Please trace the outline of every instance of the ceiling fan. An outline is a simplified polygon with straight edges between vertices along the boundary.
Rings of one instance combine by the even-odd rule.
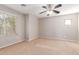
[[[47,6],[43,6],[41,7],[47,10],[40,12],[40,14],[47,12],[47,16],[48,16],[53,12],[57,14],[61,13],[60,12],[60,11],[55,10],[60,7],[62,7],[62,4],[57,4],[54,8],[52,4],[47,4]],[[53,8],[53,9],[52,10],[52,8]]]

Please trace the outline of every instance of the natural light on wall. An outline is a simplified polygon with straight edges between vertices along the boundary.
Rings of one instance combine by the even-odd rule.
[[[15,32],[15,28],[16,24],[15,26],[16,21],[15,23],[16,17],[14,15],[3,13],[1,13],[0,16],[0,36],[6,36],[15,35],[16,31]]]
[[[69,20],[65,20],[65,25],[71,25],[71,19]]]

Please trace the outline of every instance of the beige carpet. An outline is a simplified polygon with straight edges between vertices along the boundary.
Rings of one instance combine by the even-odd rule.
[[[23,54],[30,55],[28,54],[35,55],[42,55],[47,54],[45,55],[50,54],[48,55],[53,54],[59,55],[66,54],[75,54],[73,55],[78,54],[79,54],[79,44],[75,42],[71,42],[58,40],[42,39],[38,39],[34,40],[30,42],[25,42],[27,41],[19,43],[5,48],[1,49],[0,50],[0,54],[2,55],[3,54],[7,55],[8,54],[17,54],[15,55],[19,54],[22,55]]]

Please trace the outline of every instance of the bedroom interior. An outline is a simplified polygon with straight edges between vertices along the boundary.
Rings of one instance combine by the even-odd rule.
[[[0,54],[16,54],[20,55],[18,54],[35,55],[40,55],[44,54],[45,55],[50,54],[48,55],[57,54],[79,54],[79,46],[78,48],[79,44],[79,4],[0,4]]]

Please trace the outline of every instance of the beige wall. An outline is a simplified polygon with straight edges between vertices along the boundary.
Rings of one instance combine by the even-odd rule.
[[[77,34],[78,41],[79,43],[79,14],[77,15],[78,17],[78,36]]]
[[[47,18],[42,18],[39,20],[40,24],[39,27],[40,25],[40,33],[39,31],[40,38],[45,37],[51,38],[50,37],[52,38],[55,37],[61,38],[67,40],[76,40],[77,38],[77,24],[78,26],[77,21],[78,21],[77,18],[77,14],[69,14],[71,15],[66,15],[58,16]],[[65,21],[63,21],[67,19],[71,19],[72,21],[72,22],[71,26],[67,26],[65,25]]]
[[[38,29],[38,18],[36,16],[29,14],[31,15],[27,15],[26,18],[26,36],[29,41],[33,40],[34,39],[38,38],[38,32],[39,34]]]
[[[27,15],[29,14],[25,15],[25,21],[26,19],[25,24],[25,30],[26,40],[30,39],[29,38],[29,15]]]

